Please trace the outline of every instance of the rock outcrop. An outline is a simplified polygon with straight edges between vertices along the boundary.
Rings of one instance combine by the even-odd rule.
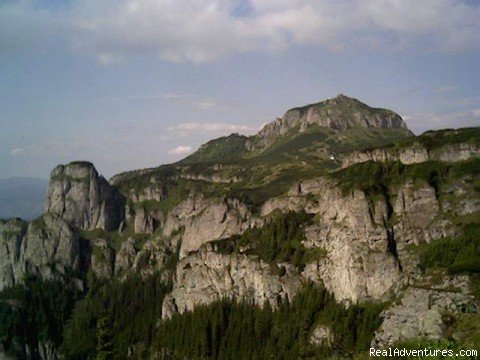
[[[26,275],[34,275],[44,279],[55,279],[62,280],[67,273],[79,273],[84,265],[82,257],[81,244],[77,232],[64,220],[55,214],[47,214],[27,225],[17,220],[10,220],[5,223],[0,230],[0,257],[1,261],[0,282],[0,289],[9,286],[20,283]],[[82,285],[77,282],[78,287]]]
[[[85,230],[91,230],[99,228],[109,231],[117,228],[123,219],[124,209],[124,199],[103,177],[99,176],[92,164],[84,162],[74,162],[67,165],[59,165],[52,172],[49,186],[47,194],[45,212],[57,215],[72,225]]]
[[[227,199],[223,200],[213,199],[207,199],[202,196],[192,196],[178,205],[168,214],[163,231],[163,234],[168,237],[175,231],[183,228],[184,230],[181,242],[180,254],[180,258],[184,257],[190,252],[198,250],[204,243],[231,236],[232,235],[239,234],[249,227],[254,226],[258,220],[254,218],[246,206],[237,199]]]
[[[402,129],[411,134],[402,118],[397,114],[389,110],[372,108],[356,99],[340,94],[337,97],[315,104],[289,110],[280,118],[264,126],[258,134],[247,141],[246,145],[249,150],[259,149],[263,149],[269,146],[277,139],[289,133],[293,130],[301,132],[312,126],[318,126],[337,131],[342,131],[357,127],[364,128],[387,129]]]
[[[27,223],[19,219],[10,219],[5,221],[0,221],[0,290],[8,286],[15,284],[18,272],[17,269],[21,253],[22,240],[24,239],[27,227]]]
[[[334,339],[334,335],[332,329],[328,326],[322,325],[320,324],[315,327],[311,335],[310,339],[310,343],[311,343],[317,346],[326,346],[328,347],[333,343]]]
[[[362,191],[356,190],[347,195],[343,194],[333,181],[322,178],[301,183],[291,189],[288,196],[269,200],[262,209],[262,213],[266,214],[276,209],[283,211],[295,211],[304,210],[317,215],[315,224],[305,229],[306,235],[305,246],[325,250],[325,257],[318,261],[307,265],[303,273],[305,277],[315,282],[323,282],[328,290],[333,293],[338,301],[356,302],[382,298],[401,283],[402,276],[397,255],[392,247],[396,240],[392,238],[391,229],[385,225],[388,215],[386,199],[380,197],[373,205]]]
[[[261,307],[267,300],[274,308],[281,299],[291,299],[302,287],[301,278],[293,270],[287,269],[286,273],[282,276],[272,273],[271,266],[261,260],[239,254],[228,255],[215,252],[207,246],[197,253],[187,256],[178,262],[174,276],[174,285],[171,293],[166,296],[163,305],[162,317],[167,318],[177,312],[181,313],[193,310],[196,305],[207,304],[226,298],[248,301]]]
[[[417,339],[439,340],[443,337],[446,326],[443,316],[445,313],[454,314],[478,311],[474,296],[470,293],[468,276],[456,276],[445,280],[440,284],[427,287],[411,287],[406,290],[399,303],[394,305],[382,313],[383,321],[372,342],[372,347],[387,347],[402,341]]]
[[[415,164],[434,160],[438,161],[453,162],[466,160],[480,155],[480,147],[473,143],[462,143],[446,145],[430,150],[424,145],[418,142],[416,142],[406,147],[396,148],[395,147],[381,148],[362,152],[356,151],[342,159],[342,168],[348,167],[354,164],[370,161],[380,162],[393,161],[399,161],[406,165]]]

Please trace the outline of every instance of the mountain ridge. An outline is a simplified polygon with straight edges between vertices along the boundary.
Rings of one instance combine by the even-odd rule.
[[[32,355],[35,359],[79,358],[93,358],[98,354],[97,339],[103,333],[119,357],[215,359],[224,356],[267,359],[280,347],[286,358],[366,355],[369,347],[390,347],[421,340],[429,346],[446,340],[463,349],[477,346],[471,335],[480,334],[479,316],[480,282],[478,272],[480,217],[480,128],[435,131],[412,137],[400,122],[390,128],[359,126],[332,129],[314,122],[302,129],[295,125],[263,149],[246,150],[246,136],[232,135],[209,141],[195,155],[174,163],[117,175],[108,182],[86,161],[57,166],[51,174],[44,215],[28,223],[19,219],[0,220],[0,319],[0,349]],[[32,325],[42,337],[25,337],[25,330],[7,326],[17,320],[16,303],[21,304],[26,323],[40,314],[50,314],[49,322]],[[248,346],[232,346],[233,339],[248,339]],[[70,304],[58,309],[57,298]],[[28,301],[33,295],[46,301]]]
[[[372,137],[365,146],[374,147],[380,145],[385,145],[414,135],[400,116],[391,110],[371,107],[354,98],[339,93],[336,97],[311,104],[292,108],[286,111],[284,116],[267,124],[255,135],[247,136],[235,133],[210,140],[193,153],[173,164],[185,165],[194,163],[215,162],[219,163],[248,158],[256,158],[280,143],[288,141],[289,136],[293,140],[302,136],[308,137],[307,142],[326,140],[325,134],[329,135],[331,142],[345,142],[345,138],[351,135],[355,138]],[[307,114],[309,110],[319,108],[323,111],[323,107],[328,107],[329,113],[311,117],[293,117],[289,115],[293,112],[301,112]],[[343,121],[347,116],[346,111],[336,109],[343,106],[347,107],[353,118],[348,121]],[[330,152],[326,151],[327,159],[332,152],[338,152],[338,147],[332,144]],[[111,178],[114,182],[125,173],[118,173]],[[154,168],[140,170],[144,172],[153,171]],[[352,147],[347,147],[342,151],[349,151]],[[339,116],[341,117],[335,121],[331,119]],[[277,126],[279,122],[286,125]],[[386,117],[382,123],[382,116]]]

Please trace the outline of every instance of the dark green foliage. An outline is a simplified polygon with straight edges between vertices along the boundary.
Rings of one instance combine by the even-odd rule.
[[[480,127],[470,127],[472,128],[452,129],[447,129],[432,131],[428,131],[417,137],[415,139],[424,145],[428,151],[442,146],[468,142],[479,144],[480,142]],[[404,146],[412,144],[410,142],[406,142]]]
[[[95,360],[109,360],[114,358],[114,355],[112,341],[112,322],[109,316],[105,315],[100,318],[97,322],[96,331],[97,344]]]
[[[88,161],[81,160],[79,161],[73,161],[68,164],[69,165],[74,165],[86,167],[92,168],[94,167],[92,163]]]
[[[147,169],[131,171],[116,175],[114,179],[115,186],[126,195],[131,190],[137,191],[151,185],[150,178],[155,178],[158,183],[166,186],[171,181],[171,177],[176,175],[177,171],[173,165],[162,165],[156,168]]]
[[[299,268],[303,268],[307,263],[317,259],[321,255],[321,251],[307,248],[301,243],[304,238],[304,231],[302,225],[306,224],[312,220],[313,215],[304,213],[297,213],[293,211],[285,214],[279,212],[273,215],[263,227],[248,229],[241,235],[234,236],[228,239],[222,240],[216,242],[219,251],[226,253],[241,252],[258,256],[271,264],[275,264],[281,262],[288,262],[293,264]]]
[[[43,281],[34,277],[28,277],[24,284],[4,289],[0,294],[0,340],[7,351],[11,350],[15,347],[21,349],[27,346],[34,355],[38,353],[39,343],[49,343],[58,349],[63,341],[62,333],[63,325],[68,318],[73,307],[74,300],[77,295],[74,291],[70,291],[61,283],[57,281]]]
[[[445,238],[437,240],[420,248],[420,265],[423,269],[432,267],[445,268],[452,273],[471,272],[476,273],[480,273],[480,224],[472,223],[464,226],[462,235],[455,238]]]
[[[381,193],[392,186],[403,182],[407,179],[422,180],[427,182],[435,189],[438,195],[440,187],[451,179],[458,178],[465,175],[476,175],[480,173],[480,158],[475,158],[466,161],[453,163],[448,163],[436,161],[431,161],[417,164],[405,165],[399,162],[391,162],[381,163],[372,161],[356,164],[331,174],[331,176],[339,181],[339,185],[345,193],[354,189],[359,189],[370,195]]]
[[[433,130],[427,131],[419,136],[412,136],[402,141],[384,145],[383,148],[391,148],[404,149],[410,147],[415,143],[419,143],[423,145],[427,151],[431,151],[447,145],[453,145],[461,143],[469,143],[480,144],[480,127],[470,127],[472,128],[451,129]],[[371,146],[363,150],[372,150],[380,146]]]
[[[142,352],[148,347],[157,322],[161,317],[161,305],[168,288],[160,282],[160,275],[156,274],[151,276],[144,280],[138,275],[131,275],[124,281],[114,280],[106,284],[98,282],[93,282],[89,292],[84,299],[76,303],[71,320],[67,324],[65,332],[65,339],[62,350],[68,359],[91,359],[98,355],[99,339],[102,338],[105,344],[106,335],[109,335],[115,358],[121,359],[126,358],[130,348],[134,345]],[[106,334],[101,335],[107,328],[111,330]],[[137,356],[142,359],[142,353]]]
[[[197,307],[194,312],[181,315],[174,315],[172,319],[161,323],[154,341],[153,351],[167,359],[273,359],[324,358],[329,354],[350,354],[367,349],[376,328],[380,325],[379,315],[383,305],[373,305],[351,306],[348,310],[337,304],[331,295],[322,288],[309,285],[290,302],[284,300],[275,311],[267,303],[262,309],[247,303],[238,303],[226,300],[203,306]],[[309,338],[313,329],[318,323],[325,324],[332,328],[335,338],[331,349],[319,348],[309,344]]]
[[[132,225],[128,224],[127,226],[121,234],[116,230],[108,232],[102,229],[86,230],[79,230],[80,237],[84,240],[91,242],[92,252],[98,256],[103,256],[104,252],[100,249],[93,245],[93,240],[100,239],[106,240],[108,247],[114,250],[118,251],[120,247],[122,242],[130,238],[135,241],[134,245],[136,249],[140,249],[144,243],[151,235],[149,234],[135,233]]]
[[[33,226],[37,228],[38,229],[42,230],[46,228],[46,224],[44,218],[44,216],[42,215],[35,219],[31,222]]]

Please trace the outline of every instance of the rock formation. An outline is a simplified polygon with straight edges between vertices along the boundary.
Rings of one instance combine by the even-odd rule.
[[[0,289],[10,285],[21,283],[25,275],[34,275],[44,279],[57,279],[61,280],[68,272],[79,273],[83,268],[81,243],[77,232],[64,220],[56,215],[48,213],[28,225],[17,220],[10,220],[5,223],[0,230],[0,257],[1,261],[0,282]],[[78,281],[77,286],[82,286]]]
[[[442,187],[431,177],[413,176],[399,177],[387,184],[354,185],[349,188],[336,176],[347,167],[366,161],[384,162],[399,161],[406,166],[436,160],[441,167],[447,162],[463,165],[478,161],[479,141],[465,140],[461,131],[446,134],[454,139],[435,146],[420,137],[400,145],[340,154],[343,161],[318,159],[304,148],[284,158],[292,162],[282,163],[273,151],[264,158],[255,156],[283,136],[318,126],[336,134],[352,129],[397,130],[402,138],[411,134],[400,116],[389,110],[375,109],[343,95],[317,104],[290,110],[283,117],[266,126],[254,137],[230,136],[210,143],[184,161],[169,166],[118,175],[109,182],[99,175],[91,163],[78,162],[57,166],[52,172],[46,200],[45,215],[29,223],[16,219],[0,221],[0,289],[17,284],[28,274],[72,283],[82,290],[88,270],[104,281],[114,278],[124,279],[134,271],[144,277],[160,271],[162,281],[172,287],[163,302],[163,319],[226,298],[262,306],[268,302],[274,309],[281,300],[291,300],[308,282],[323,286],[344,306],[372,301],[392,301],[392,305],[382,313],[383,323],[376,333],[372,345],[387,346],[411,338],[441,339],[444,333],[443,311],[457,313],[476,310],[475,299],[470,290],[470,278],[466,275],[441,274],[441,283],[435,284],[419,267],[419,259],[412,247],[459,235],[461,221],[477,220],[480,210],[479,179],[472,167],[449,175]],[[318,255],[298,266],[287,262],[267,261],[249,251],[223,251],[220,245],[235,240],[246,231],[267,225],[277,213],[307,213],[312,219],[298,226],[304,236],[294,245]],[[324,324],[316,324],[309,332],[309,341],[315,345],[327,346],[334,342],[333,330]],[[241,162],[231,160],[238,152],[245,156]],[[233,141],[234,149],[225,148]]]
[[[225,255],[217,253],[207,247],[199,252],[186,257],[179,261],[174,276],[174,286],[172,292],[165,298],[163,306],[163,317],[169,317],[176,312],[182,313],[193,310],[196,305],[210,303],[224,298],[228,298],[247,301],[261,307],[267,300],[272,306],[276,306],[281,299],[292,298],[303,287],[300,277],[292,271],[288,271],[282,276],[272,273],[270,266],[263,261],[254,259],[244,255]]]
[[[420,143],[416,142],[406,147],[398,149],[394,148],[383,148],[360,152],[358,151],[346,156],[342,161],[342,167],[345,168],[357,163],[372,161],[378,162],[395,161],[399,161],[405,165],[414,164],[430,161],[437,161],[454,162],[466,160],[480,155],[480,149],[476,144],[468,143],[461,143],[443,146],[430,150]]]
[[[405,123],[399,115],[389,110],[372,108],[362,103],[356,99],[340,94],[334,98],[328,99],[319,103],[289,110],[280,118],[264,126],[254,139],[250,139],[246,146],[251,149],[263,149],[267,147],[280,137],[285,135],[296,129],[300,132],[304,131],[308,128],[315,125],[336,131],[342,131],[357,127],[365,128],[392,129],[403,129],[407,134],[409,131]]]
[[[67,165],[59,165],[52,172],[47,194],[45,212],[52,213],[61,217],[70,224],[85,230],[91,230],[99,228],[109,231],[118,228],[119,225],[123,218],[123,207],[124,199],[103,177],[99,176],[92,164],[84,162],[74,162]]]

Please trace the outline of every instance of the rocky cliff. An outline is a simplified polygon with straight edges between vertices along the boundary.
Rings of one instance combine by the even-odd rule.
[[[419,137],[414,141],[407,141],[406,143],[367,151],[356,151],[346,156],[342,160],[342,167],[348,167],[354,164],[369,161],[381,162],[392,161],[399,161],[406,165],[420,163],[428,161],[437,161],[454,162],[461,161],[480,156],[480,148],[478,142],[480,136],[480,132],[475,128],[470,129],[454,130],[446,130],[437,135],[426,133]],[[450,141],[442,142],[441,139],[447,135]]]
[[[117,228],[123,219],[123,207],[124,199],[103,177],[99,176],[92,164],[84,162],[74,162],[67,165],[59,165],[52,171],[47,194],[45,211],[59,216],[71,224],[81,229],[88,230],[99,228],[109,231]]]
[[[44,279],[57,279],[62,280],[67,277],[67,273],[73,273],[79,275],[83,269],[81,243],[77,232],[62,218],[54,214],[46,214],[40,218],[28,224],[14,219],[5,221],[0,227],[0,262],[1,266],[0,277],[0,289],[22,282],[25,276],[30,275],[38,276]],[[73,278],[80,289],[83,285],[78,278]]]
[[[52,171],[44,215],[29,223],[14,218],[0,222],[0,289],[22,282],[26,275],[35,275],[43,279],[56,279],[84,290],[88,272],[105,282],[115,278],[125,281],[129,274],[138,273],[143,279],[157,272],[170,289],[163,301],[161,317],[165,319],[226,298],[262,307],[267,303],[273,308],[286,301],[291,301],[309,284],[324,287],[342,307],[373,302],[389,304],[381,315],[383,321],[371,343],[383,347],[414,338],[440,339],[447,333],[448,323],[443,315],[477,311],[471,273],[453,275],[441,270],[435,277],[427,272],[421,256],[423,249],[446,239],[456,239],[462,236],[465,225],[478,223],[480,214],[478,129],[454,130],[405,139],[409,132],[401,118],[391,111],[371,108],[353,99],[341,95],[325,102],[288,111],[283,118],[268,125],[253,138],[239,137],[223,138],[185,162],[118,175],[109,182],[99,175],[91,163],[77,162],[58,166]],[[402,141],[388,147],[381,146],[367,151],[357,148],[348,129],[371,130],[386,129],[399,132]],[[264,149],[291,131],[307,131],[312,125],[324,128],[327,132],[311,133],[299,143],[298,136],[282,147],[293,152],[277,158],[276,150],[254,157],[255,150]],[[331,344],[335,337],[328,326],[320,325],[312,330],[311,341],[316,344]],[[250,141],[251,154],[241,159],[219,161],[217,150],[229,156]],[[286,215],[306,213],[302,220],[281,237],[277,233],[286,226]],[[324,157],[320,150],[328,146],[337,146],[342,162]],[[236,145],[234,152],[225,151],[232,138]],[[267,248],[263,242],[278,241]]]

